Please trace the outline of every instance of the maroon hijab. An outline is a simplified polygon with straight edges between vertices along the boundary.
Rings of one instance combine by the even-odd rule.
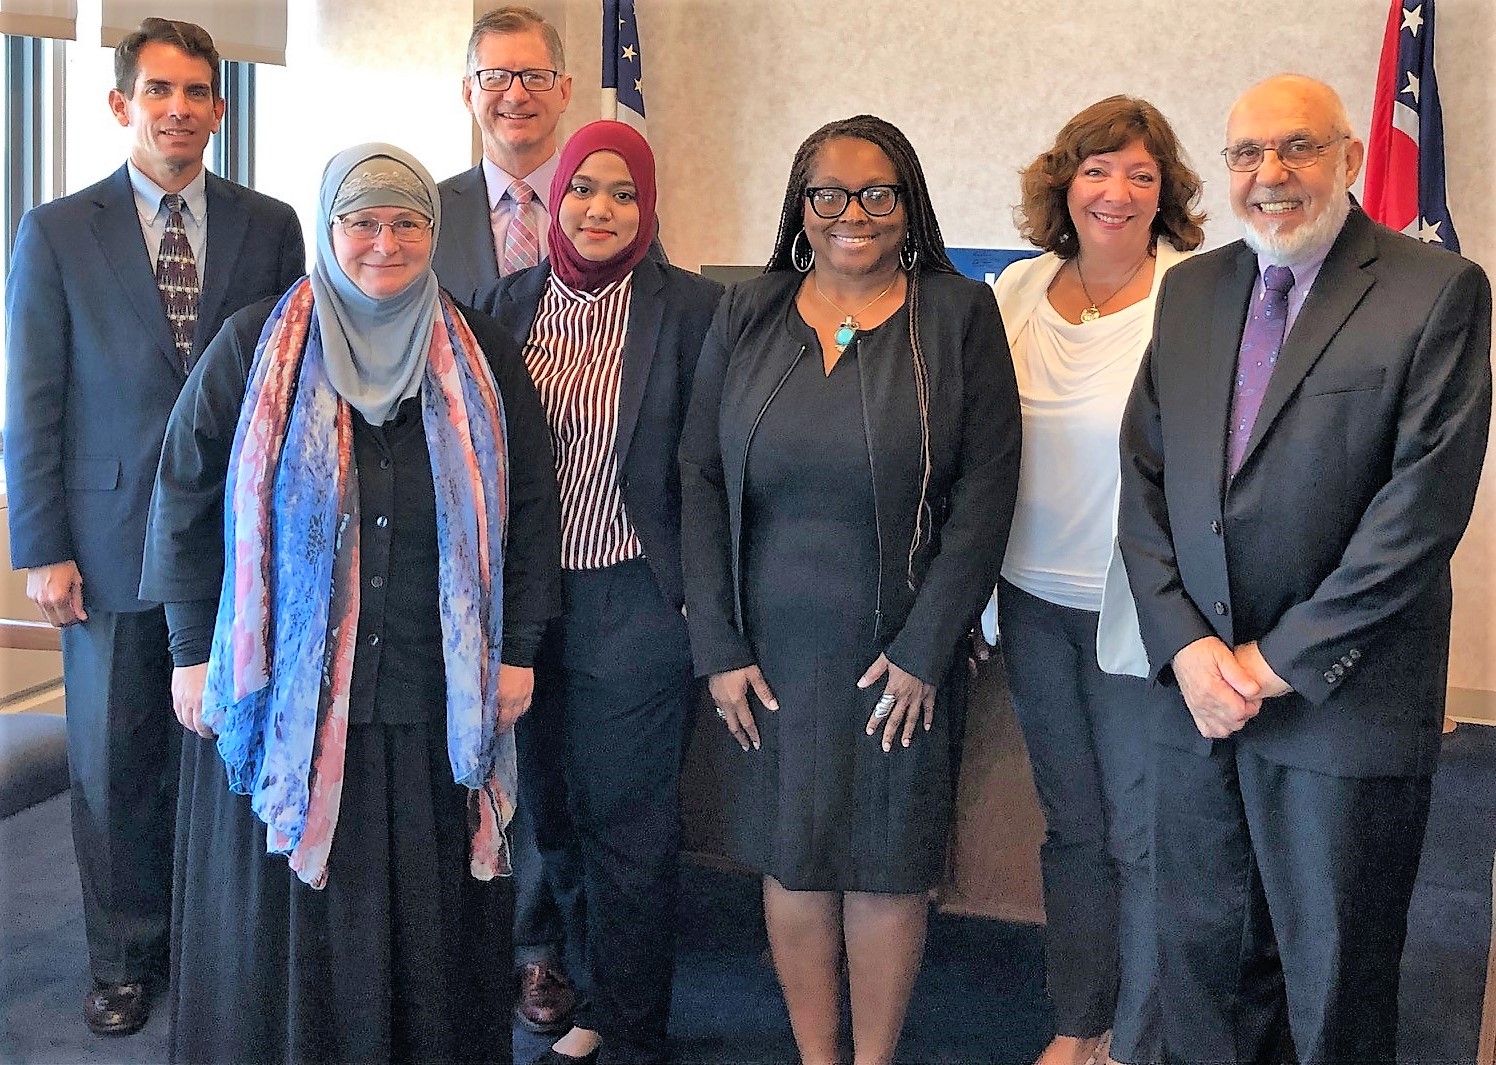
[[[645,138],[631,126],[617,121],[599,120],[588,124],[574,133],[561,151],[559,163],[551,184],[547,206],[552,220],[549,235],[549,256],[553,272],[571,289],[592,291],[618,280],[632,271],[645,256],[655,236],[656,224],[656,193],[654,156]],[[559,208],[575,174],[587,157],[598,151],[614,152],[624,160],[635,184],[640,217],[638,232],[628,247],[608,260],[594,262],[582,256],[561,229]]]

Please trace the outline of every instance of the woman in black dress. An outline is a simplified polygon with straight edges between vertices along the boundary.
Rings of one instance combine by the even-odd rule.
[[[189,732],[184,744],[178,820],[172,947],[172,1060],[184,1062],[509,1061],[510,898],[504,832],[516,794],[512,726],[531,700],[533,658],[545,621],[557,610],[557,497],[543,414],[514,344],[486,317],[458,307],[438,289],[429,259],[440,220],[437,188],[420,163],[393,146],[369,144],[335,155],[323,177],[314,271],[278,300],[249,307],[230,318],[191,374],[170,420],[150,521],[143,593],[165,603],[173,641],[175,713]]]
[[[947,258],[917,156],[901,132],[879,118],[860,116],[825,126],[803,143],[793,163],[775,248],[764,276],[729,290],[707,338],[681,448],[688,617],[697,674],[707,675],[719,714],[742,752],[726,782],[731,856],[763,872],[766,924],[801,1057],[813,1065],[838,1061],[839,961],[846,952],[856,1063],[891,1061],[923,949],[928,892],[942,877],[961,733],[964,666],[954,656],[1002,559],[1018,474],[1020,426],[1014,377],[996,304],[987,287],[959,277]]]

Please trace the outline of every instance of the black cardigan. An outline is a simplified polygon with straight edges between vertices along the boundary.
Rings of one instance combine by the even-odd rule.
[[[173,629],[212,620],[224,576],[223,497],[227,464],[258,337],[277,301],[272,299],[247,307],[229,318],[193,369],[171,415],[149,516],[141,597],[166,604]],[[515,345],[487,315],[459,306],[491,366],[504,405],[509,464],[509,521],[504,563],[504,662],[529,667],[546,621],[560,613],[559,506],[548,432],[541,406]]]
[[[909,581],[909,557],[921,482],[920,427],[911,353],[909,360],[858,361],[874,479],[880,563],[877,579],[877,637],[891,661],[930,684],[941,683],[955,647],[991,594],[1005,549],[1017,491],[1021,438],[1020,408],[1014,372],[999,312],[990,288],[956,275],[928,272],[920,275],[919,333],[929,372],[930,510]],[[801,344],[787,325],[802,276],[783,270],[736,285],[725,295],[703,349],[681,447],[684,564],[689,624],[696,670],[702,676],[755,663],[756,656],[743,634],[740,581],[743,481],[749,445],[760,415],[799,357],[820,357],[819,351]]]

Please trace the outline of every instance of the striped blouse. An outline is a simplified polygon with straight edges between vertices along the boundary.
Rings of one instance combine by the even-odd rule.
[[[620,486],[616,443],[624,344],[631,303],[631,274],[592,293],[573,290],[551,274],[523,354],[545,410],[554,449],[561,506],[561,566],[568,570],[598,569],[643,556],[643,547],[626,512]]]

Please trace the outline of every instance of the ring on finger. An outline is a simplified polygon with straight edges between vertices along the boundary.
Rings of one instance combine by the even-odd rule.
[[[722,707],[718,706],[714,708],[716,713],[719,718],[725,721],[727,717],[726,711]]]
[[[875,706],[872,716],[876,719],[880,720],[889,716],[896,702],[896,697],[891,693],[886,693],[880,697]]]

